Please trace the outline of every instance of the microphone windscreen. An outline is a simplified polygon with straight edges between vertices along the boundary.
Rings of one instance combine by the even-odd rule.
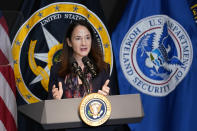
[[[82,62],[85,63],[86,63],[91,60],[86,56],[82,58]]]
[[[96,75],[96,71],[94,66],[91,60],[86,56],[82,58],[82,61],[84,64],[85,65],[89,68],[88,69],[91,73],[94,78]]]

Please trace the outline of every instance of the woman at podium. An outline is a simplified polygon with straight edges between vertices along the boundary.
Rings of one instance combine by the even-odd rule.
[[[49,90],[48,99],[57,99],[57,100],[69,98],[74,98],[83,97],[89,94],[94,93],[98,93],[106,96],[110,94],[109,79],[110,68],[109,64],[105,63],[103,59],[104,57],[101,49],[96,39],[93,28],[91,26],[87,21],[83,20],[79,20],[77,21],[73,21],[68,28],[63,45],[63,49],[60,57],[60,61],[52,66],[50,72],[49,87],[48,92]],[[126,127],[122,126],[102,126],[94,128],[91,127],[85,128],[65,129],[68,130],[95,130],[93,131],[102,130],[130,130],[126,125]]]
[[[49,84],[49,93],[48,98],[51,99],[74,98],[79,97],[83,97],[91,93],[99,93],[104,95],[108,95],[110,90],[108,86],[109,80],[109,68],[108,64],[103,61],[103,55],[99,46],[99,45],[95,39],[94,33],[91,26],[84,20],[79,21],[75,21],[71,23],[67,30],[63,46],[63,50],[60,58],[60,62],[51,67],[50,77]]]

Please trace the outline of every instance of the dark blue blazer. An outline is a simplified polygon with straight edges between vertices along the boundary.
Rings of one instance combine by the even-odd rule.
[[[51,67],[50,74],[49,82],[48,95],[48,99],[53,99],[52,94],[52,87],[55,83],[56,87],[58,87],[58,82],[62,82],[63,91],[64,93],[65,92],[66,86],[64,82],[64,79],[66,79],[59,76],[58,75],[58,70],[60,67],[60,63],[58,63],[56,64]],[[101,71],[101,72],[97,74],[97,75],[92,81],[93,93],[97,93],[99,89],[101,89],[107,79],[109,79],[109,75],[110,77],[109,73],[104,70]],[[66,98],[64,94],[63,92],[63,94],[62,98]],[[107,85],[110,87],[110,84]]]

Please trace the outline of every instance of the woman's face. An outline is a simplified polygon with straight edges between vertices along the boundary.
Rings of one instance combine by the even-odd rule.
[[[73,51],[73,54],[76,59],[80,59],[89,54],[91,47],[92,40],[91,35],[89,31],[85,26],[79,25],[77,26],[76,26],[72,33],[71,38],[71,40],[67,39],[67,42],[70,47],[72,47]]]

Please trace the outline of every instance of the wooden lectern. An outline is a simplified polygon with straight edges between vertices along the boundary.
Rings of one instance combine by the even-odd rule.
[[[46,129],[54,129],[69,128],[86,127],[88,126],[84,124],[80,118],[78,110],[82,98],[69,98],[71,99],[53,100],[46,100],[36,103],[23,105],[18,107],[18,110],[25,115],[29,117],[39,123]],[[107,96],[107,97],[111,103],[111,115],[107,122],[102,125],[116,125],[123,124],[136,123],[141,121],[144,116],[144,114],[141,99],[139,94],[129,94],[127,95],[117,95]]]

